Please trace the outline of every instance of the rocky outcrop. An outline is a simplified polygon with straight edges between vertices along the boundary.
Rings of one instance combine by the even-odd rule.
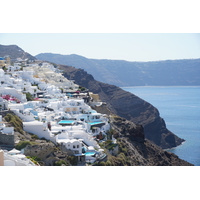
[[[153,106],[149,103],[143,100],[137,96],[129,92],[127,92],[116,86],[103,83],[95,80],[92,75],[88,74],[88,73],[81,69],[77,69],[69,66],[59,65],[59,67],[64,71],[63,75],[67,78],[71,80],[75,80],[76,83],[82,86],[88,88],[92,92],[98,94],[101,100],[106,103],[109,110],[113,113],[117,115],[135,123],[143,126],[144,130],[145,137],[157,145],[163,148],[170,148],[175,147],[181,144],[184,140],[178,137],[167,129],[164,120],[160,116],[159,111]]]
[[[179,158],[179,157],[172,153],[165,151],[152,143],[148,140],[145,139],[145,141],[140,143],[123,137],[124,138],[120,138],[119,142],[120,142],[126,147],[127,151],[127,156],[129,157],[130,165],[135,166],[162,166],[193,166],[192,164]]]
[[[36,140],[37,144],[35,145],[27,145],[24,149],[24,153],[26,156],[35,157],[41,161],[39,163],[42,165],[48,166],[52,166],[56,165],[56,162],[64,161],[65,165],[71,165],[71,163],[69,161],[69,157],[67,153],[61,150],[53,143],[49,141],[50,142],[46,142],[45,140]]]
[[[110,116],[110,123],[113,130],[112,134],[117,138],[119,146],[119,152],[117,156],[108,155],[108,160],[105,165],[115,165],[148,166],[192,166],[192,164],[185,161],[181,159],[173,153],[167,152],[151,142],[147,139],[145,139],[144,134],[143,127],[139,125],[135,125],[134,123],[127,120],[118,116]],[[124,157],[125,159],[121,159]]]
[[[49,143],[45,142],[43,143],[41,143],[37,145],[27,145],[24,150],[24,154],[27,156],[33,157],[37,157],[42,160],[46,159],[46,157],[50,155],[54,150],[55,146],[53,143]]]

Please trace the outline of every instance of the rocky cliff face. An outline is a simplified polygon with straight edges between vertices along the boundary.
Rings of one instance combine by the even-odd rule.
[[[78,55],[73,54],[71,55],[66,55],[47,53],[43,53],[36,56],[36,58],[52,62],[59,64],[67,65],[83,69],[89,73],[92,74],[95,79],[102,82],[119,86],[121,87],[126,86],[144,86],[148,85],[161,86],[179,86],[184,85],[182,86],[200,85],[200,59],[169,60],[162,61],[146,62],[131,62],[123,60],[96,59],[89,59],[85,57]]]
[[[92,92],[98,94],[103,102],[106,102],[108,107],[111,112],[135,123],[136,124],[141,124],[144,128],[145,137],[159,146],[163,148],[170,148],[175,147],[181,144],[184,140],[179,138],[167,129],[164,120],[160,118],[159,111],[154,107],[152,105],[133,94],[125,91],[120,88],[116,86],[103,83],[95,80],[92,75],[88,74],[88,73],[81,69],[77,69],[69,66],[59,65],[60,68],[64,71],[63,75],[71,80],[75,80],[76,83],[82,86],[88,88]]]
[[[144,134],[143,127],[139,125],[135,125],[134,123],[127,120],[117,116],[115,116],[110,118],[111,125],[114,131],[113,134],[115,138],[118,138],[119,150],[120,150],[118,155],[114,157],[115,156],[108,155],[108,163],[111,163],[113,165],[118,165],[123,164],[118,161],[124,162],[124,165],[139,166],[190,166],[193,165],[179,158],[174,154],[166,151],[154,144],[147,139],[145,139]],[[125,160],[119,159],[124,154],[126,158]]]

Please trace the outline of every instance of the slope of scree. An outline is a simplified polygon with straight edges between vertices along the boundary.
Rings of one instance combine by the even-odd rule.
[[[192,164],[179,158],[174,154],[166,151],[151,142],[147,139],[145,139],[144,134],[143,127],[118,116],[114,116],[109,118],[112,129],[113,136],[118,139],[119,148],[119,152],[117,156],[112,156],[108,154],[108,161],[104,164],[109,165],[121,165],[142,166],[192,166]]]

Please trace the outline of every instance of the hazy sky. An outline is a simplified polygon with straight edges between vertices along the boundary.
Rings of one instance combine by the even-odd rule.
[[[34,56],[40,53],[46,53],[48,52],[68,55],[69,54],[77,54],[88,58],[103,59],[115,59],[131,61],[151,61],[173,59],[181,59],[200,58],[200,33],[127,33],[0,33],[0,44],[7,45],[16,44],[25,51]]]
[[[163,1],[155,0],[142,0],[138,1],[128,0],[103,0],[99,1],[89,0],[59,0],[55,1],[39,0],[35,0],[29,4],[24,0],[14,1],[16,0],[10,0],[1,2],[2,9],[0,13],[1,17],[0,44],[6,45],[15,44],[34,56],[40,53],[44,53],[48,52],[64,54],[76,54],[84,56],[88,58],[105,59],[115,59],[131,61],[151,61],[171,59],[181,59],[200,58],[200,34],[199,17],[200,19],[199,5],[197,0],[184,1],[176,0],[167,0]]]

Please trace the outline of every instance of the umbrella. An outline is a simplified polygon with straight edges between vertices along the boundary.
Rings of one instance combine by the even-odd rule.
[[[14,148],[14,149],[11,150],[7,153],[12,154],[17,154],[22,152],[18,150]]]

